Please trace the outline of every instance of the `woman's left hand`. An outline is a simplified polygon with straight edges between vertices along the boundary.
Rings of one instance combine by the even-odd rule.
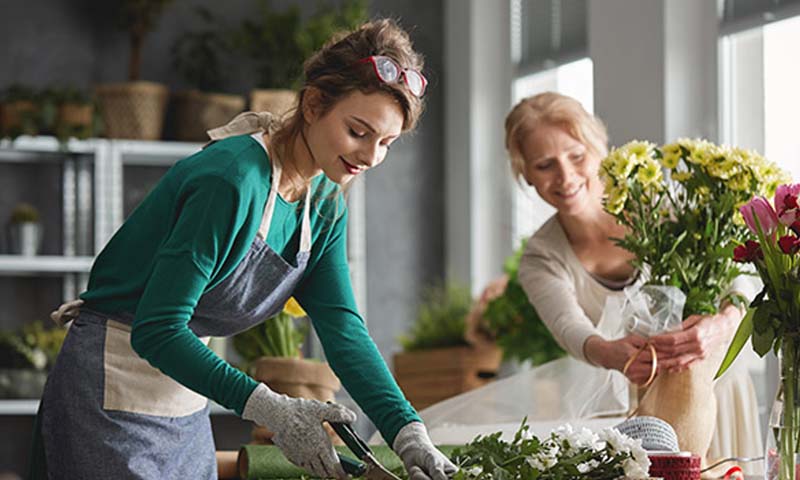
[[[683,329],[678,332],[662,334],[651,338],[651,342],[655,347],[658,354],[658,360],[659,370],[671,372],[679,372],[687,369],[693,363],[705,359],[728,342],[742,315],[741,311],[733,305],[727,305],[718,314],[704,315],[692,315],[686,318],[682,324]]]

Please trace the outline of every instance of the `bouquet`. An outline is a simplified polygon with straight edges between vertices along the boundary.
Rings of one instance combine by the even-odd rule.
[[[746,234],[746,227],[738,209],[755,195],[772,195],[786,176],[776,165],[752,151],[716,145],[704,140],[682,139],[660,147],[648,142],[634,141],[612,151],[602,162],[601,169],[605,178],[605,209],[629,230],[625,237],[617,240],[618,244],[635,255],[634,266],[649,273],[647,284],[675,286],[687,296],[682,315],[716,313],[720,303],[726,297],[735,304],[742,300],[727,293],[733,279],[743,272],[731,256],[736,240]]]
[[[511,443],[503,441],[500,433],[480,436],[465,446],[454,451],[451,459],[461,468],[454,476],[454,480],[502,479],[559,480],[635,478],[647,478],[650,462],[640,440],[634,440],[612,428],[605,429],[596,434],[585,428],[576,431],[568,424],[557,429],[546,438],[541,440],[531,434],[525,419]]]
[[[779,400],[783,399],[783,410],[772,413],[782,414],[782,422],[771,426],[777,427],[777,448],[780,463],[777,467],[780,478],[784,480],[795,478],[796,455],[800,450],[800,353],[800,210],[798,203],[800,195],[800,184],[778,186],[774,198],[774,206],[763,196],[755,196],[740,209],[751,235],[743,235],[744,243],[734,248],[733,261],[753,265],[764,285],[762,291],[755,297],[732,342],[717,375],[721,375],[731,364],[748,339],[752,338],[752,347],[762,357],[771,350],[782,354]]]

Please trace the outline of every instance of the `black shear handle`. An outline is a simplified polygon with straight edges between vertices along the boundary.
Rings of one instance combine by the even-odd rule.
[[[345,444],[359,459],[362,459],[373,452],[368,446],[355,432],[350,424],[344,423],[337,423],[331,422],[330,424],[339,437],[343,440]]]

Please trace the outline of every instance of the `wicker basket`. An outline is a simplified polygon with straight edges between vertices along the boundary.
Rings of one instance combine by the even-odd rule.
[[[244,109],[245,99],[238,95],[204,93],[197,90],[178,91],[172,95],[175,109],[175,122],[174,126],[176,139],[184,141],[208,141],[206,131],[223,125]]]
[[[168,89],[163,85],[155,83],[138,81],[126,83],[98,85],[95,90],[99,101],[107,136],[111,138],[119,138],[149,140],[157,140],[161,138],[168,95]]]
[[[257,112],[266,111],[272,113],[277,117],[281,117],[297,106],[297,92],[293,90],[269,89],[257,89],[251,91],[250,98],[250,110]]]

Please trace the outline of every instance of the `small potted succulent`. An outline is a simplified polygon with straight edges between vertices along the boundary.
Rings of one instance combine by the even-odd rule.
[[[414,408],[420,409],[485,384],[495,377],[501,361],[501,351],[492,345],[474,347],[465,340],[465,319],[470,311],[472,300],[468,289],[452,284],[430,286],[424,294],[415,322],[407,335],[399,338],[404,351],[394,355],[393,362],[395,378]]]
[[[16,331],[10,331],[0,332],[0,398],[40,398],[48,372],[54,363],[67,332],[65,329],[45,329],[42,322],[36,321],[23,327]]]
[[[233,339],[233,346],[244,362],[243,367],[257,380],[263,382],[275,391],[294,397],[309,398],[324,401],[332,401],[341,384],[326,362],[302,358],[302,346],[309,333],[306,314],[292,297],[286,304],[281,312],[262,323],[246,331],[236,335]],[[253,440],[257,443],[269,443],[272,433],[263,427],[256,426],[253,431]]]
[[[195,11],[205,25],[203,29],[182,34],[172,46],[172,61],[173,65],[190,89],[175,92],[172,96],[174,108],[174,134],[178,140],[189,141],[204,141],[208,139],[206,131],[224,124],[244,109],[245,101],[242,96],[224,93],[224,81],[226,77],[223,73],[222,60],[231,48],[231,42],[221,26],[217,24],[210,10],[199,6]]]
[[[20,203],[14,209],[11,214],[8,227],[9,231],[9,249],[10,253],[15,254],[32,256],[38,254],[41,244],[42,238],[42,228],[40,220],[40,213],[33,205],[26,203]]]
[[[18,84],[10,85],[4,92],[0,112],[0,125],[3,136],[13,139],[21,135],[38,135],[41,118],[41,111],[39,97],[34,89]]]

